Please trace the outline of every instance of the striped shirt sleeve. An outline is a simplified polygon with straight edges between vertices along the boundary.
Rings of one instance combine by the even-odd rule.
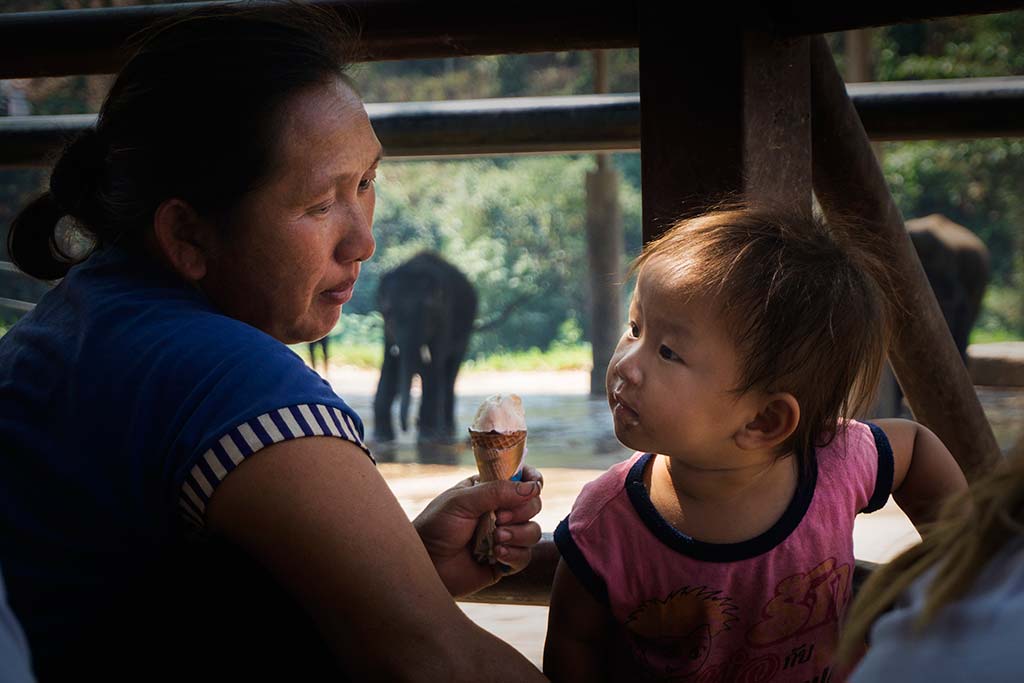
[[[283,441],[310,436],[332,436],[352,442],[359,447],[372,459],[370,452],[363,440],[361,425],[348,414],[337,407],[321,404],[297,404],[270,411],[240,424],[225,434],[207,449],[185,477],[178,502],[179,511],[186,521],[200,528],[204,526],[206,506],[215,489],[225,477],[245,459],[267,446]]]

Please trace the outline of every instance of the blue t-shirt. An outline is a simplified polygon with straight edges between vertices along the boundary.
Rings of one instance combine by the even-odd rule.
[[[363,423],[323,380],[283,344],[255,328],[217,312],[201,293],[154,263],[117,248],[107,248],[77,267],[0,341],[0,552],[12,606],[26,630],[40,680],[102,667],[103,675],[146,676],[133,668],[155,659],[163,672],[208,650],[238,659],[228,669],[240,675],[248,662],[265,675],[283,658],[294,676],[299,647],[315,650],[308,658],[329,661],[308,618],[246,556],[202,534],[204,507],[218,484],[244,459],[274,441],[325,434],[363,445]]]
[[[30,683],[35,680],[31,672],[28,648],[20,625],[8,606],[2,579],[0,577],[0,680],[4,683]]]

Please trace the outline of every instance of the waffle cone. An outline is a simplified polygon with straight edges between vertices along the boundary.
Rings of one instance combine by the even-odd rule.
[[[504,433],[494,432],[475,432],[470,429],[470,436],[481,482],[510,479],[519,469],[524,453],[527,430]]]
[[[505,433],[493,432],[477,432],[470,429],[470,436],[481,482],[504,480],[510,479],[520,468],[523,458],[527,433],[526,430]],[[480,518],[474,537],[473,548],[474,557],[480,562],[496,563],[494,535],[496,520],[493,512],[489,512]]]

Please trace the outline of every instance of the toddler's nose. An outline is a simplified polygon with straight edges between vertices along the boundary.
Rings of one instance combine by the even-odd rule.
[[[614,362],[614,374],[629,384],[639,384],[642,379],[642,375],[641,370],[633,354],[626,352]]]

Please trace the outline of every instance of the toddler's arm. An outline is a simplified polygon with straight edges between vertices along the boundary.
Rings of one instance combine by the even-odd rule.
[[[917,528],[934,520],[942,504],[949,495],[967,488],[967,482],[959,466],[943,443],[927,428],[913,421],[898,419],[887,419],[874,422],[885,432],[892,448],[894,461],[893,497]]]
[[[612,627],[611,616],[606,607],[596,600],[577,579],[562,559],[558,565],[553,584],[543,662],[544,673],[553,681],[608,681],[607,656]]]

